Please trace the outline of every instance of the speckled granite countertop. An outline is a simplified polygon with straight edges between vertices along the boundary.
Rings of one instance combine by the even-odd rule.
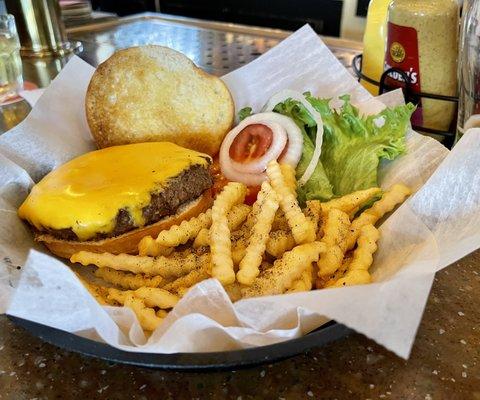
[[[438,274],[417,337],[410,360],[405,362],[361,335],[353,334],[336,342],[282,362],[240,371],[213,373],[180,373],[156,371],[113,364],[67,352],[42,342],[14,325],[4,316],[0,316],[0,400],[82,399],[242,399],[371,399],[480,400],[480,250]],[[80,56],[95,66],[109,56],[116,48],[134,44],[151,43],[175,45],[178,50],[192,42],[192,27],[188,27],[179,34],[180,24],[173,29],[171,20],[158,29],[162,21],[149,19],[134,22],[125,34],[106,35],[104,31],[92,32],[70,32],[73,37],[84,42],[84,51]],[[195,62],[210,72],[222,74],[254,58],[278,42],[278,37],[263,37],[258,31],[229,33],[229,38],[236,37],[225,49],[221,42],[225,37],[216,24],[216,29],[199,28],[210,48],[193,56]],[[24,69],[26,78],[45,87],[67,61],[54,59],[47,63],[25,62]],[[8,111],[8,124],[0,117],[0,133],[18,123],[29,112],[29,107],[20,102]],[[335,55],[348,67],[357,47],[336,41],[330,44]],[[108,29],[115,31],[122,28],[113,27]],[[231,30],[231,26],[227,24],[224,29]]]
[[[29,399],[110,399],[242,399],[369,399],[480,400],[480,250],[437,274],[436,278],[409,362],[404,361],[363,336],[355,334],[308,353],[274,364],[239,371],[212,373],[185,373],[157,371],[109,363],[67,352],[42,342],[14,325],[4,316],[0,316],[0,399],[10,400]]]

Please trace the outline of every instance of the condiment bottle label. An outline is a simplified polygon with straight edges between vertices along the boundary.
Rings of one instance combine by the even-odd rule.
[[[395,68],[403,70],[410,80],[410,86],[413,93],[420,93],[421,91],[418,42],[416,29],[398,25],[388,22],[388,31],[384,70]],[[403,76],[396,72],[391,72],[385,81],[388,87],[402,87],[405,85]],[[423,119],[421,101],[419,101],[417,108],[411,119],[414,125],[423,126]]]

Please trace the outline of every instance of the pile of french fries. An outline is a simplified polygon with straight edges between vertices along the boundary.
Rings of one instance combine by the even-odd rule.
[[[378,187],[363,190],[326,202],[308,201],[303,211],[297,202],[295,171],[292,167],[271,161],[266,169],[268,180],[262,184],[257,200],[251,207],[244,204],[247,187],[237,182],[230,182],[216,198],[211,209],[191,219],[160,233],[157,238],[146,237],[139,243],[139,255],[79,252],[71,256],[71,262],[96,266],[95,275],[105,283],[101,285],[82,279],[85,286],[101,304],[131,307],[144,330],[150,332],[156,328],[185,293],[197,283],[209,278],[218,278],[233,302],[243,298],[298,292],[326,288],[370,283],[371,279],[369,271],[380,235],[374,224],[410,195],[410,189],[400,183],[383,193]],[[364,208],[368,203],[374,203],[370,208]]]

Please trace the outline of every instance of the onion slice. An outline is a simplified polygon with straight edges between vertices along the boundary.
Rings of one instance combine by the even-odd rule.
[[[286,116],[276,113],[268,113],[275,116],[275,118],[281,117],[281,124],[286,130],[288,141],[285,153],[281,157],[278,162],[291,165],[294,169],[298,164],[302,155],[303,145],[303,137],[300,129],[292,119]]]
[[[253,173],[260,173],[264,172],[269,161],[278,158],[284,149],[287,143],[287,135],[285,130],[282,125],[270,121],[268,117],[259,118],[253,118],[262,114],[258,114],[251,117],[251,119],[244,124],[245,120],[241,123],[228,134],[224,140],[225,144],[229,150],[235,138],[247,127],[254,124],[263,124],[271,130],[273,135],[272,142],[270,146],[263,156],[253,161],[244,163],[231,160],[231,164],[233,168],[240,172]]]
[[[312,105],[307,100],[304,95],[297,91],[285,89],[272,96],[262,110],[265,112],[273,110],[277,104],[281,103],[290,98],[299,102],[304,106],[316,123],[317,127],[314,153],[303,175],[298,181],[298,185],[301,186],[305,185],[314,172],[320,158],[323,141],[323,136],[324,130],[322,117],[318,111],[314,109]]]
[[[246,118],[238,125],[228,133],[223,141],[220,149],[219,158],[221,170],[223,174],[227,179],[244,183],[249,186],[257,186],[264,182],[267,178],[264,172],[269,161],[276,159],[283,153],[282,157],[282,162],[291,164],[294,168],[298,163],[301,156],[303,144],[303,138],[300,130],[292,119],[277,113],[269,112],[256,114]],[[255,124],[262,124],[272,129],[273,135],[273,140],[268,150],[261,158],[249,163],[242,163],[232,160],[230,156],[230,148],[234,140],[240,132],[248,126]]]

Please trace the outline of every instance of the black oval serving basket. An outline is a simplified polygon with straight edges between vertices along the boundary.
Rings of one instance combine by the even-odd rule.
[[[185,371],[210,371],[233,370],[279,361],[305,352],[315,347],[319,347],[345,336],[352,331],[343,325],[332,321],[312,332],[302,337],[271,345],[232,351],[196,353],[183,353],[161,354],[140,353],[123,351],[108,345],[88,339],[54,328],[16,317],[9,316],[10,320],[30,333],[46,342],[57,346],[63,349],[113,362],[157,369]]]
[[[344,325],[332,321],[302,337],[271,345],[231,351],[216,352],[155,354],[123,351],[106,344],[81,337],[71,333],[20,318],[9,316],[10,320],[18,326],[22,327],[32,335],[46,342],[66,350],[112,362],[157,369],[184,371],[215,371],[240,369],[278,361],[303,353],[315,347],[320,347],[340,338],[347,336],[352,331]],[[385,71],[379,83],[362,74],[361,69],[362,54],[354,58],[352,67],[358,78],[369,82],[380,87],[380,94],[392,89],[386,85],[385,80],[394,69]],[[405,85],[402,89],[406,100],[417,104],[419,96],[449,101],[458,101],[454,98],[425,94],[412,94],[409,84],[409,79],[402,70],[394,70],[404,75]],[[437,134],[445,137],[449,143],[453,144],[453,135],[449,132],[442,132],[414,126],[413,128],[425,132]]]

